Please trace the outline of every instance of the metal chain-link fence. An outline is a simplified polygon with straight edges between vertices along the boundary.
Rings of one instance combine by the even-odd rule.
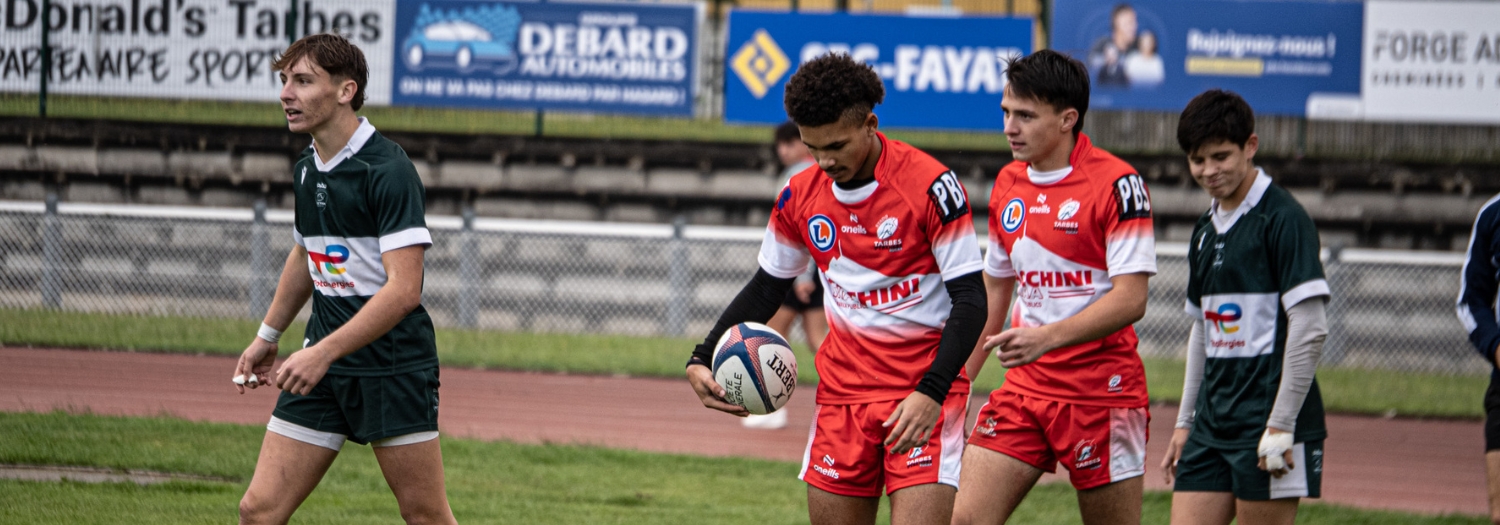
[[[438,326],[514,331],[696,337],[706,333],[721,311],[755,271],[762,231],[743,228],[429,217],[435,245],[427,252],[423,301]],[[183,316],[260,318],[267,307],[291,241],[290,212],[0,202],[0,307]],[[1334,296],[1329,306],[1330,328],[1322,366],[1387,369],[1454,374],[1477,374],[1489,370],[1472,350],[1453,312],[1462,255],[1345,249],[1329,256],[1325,266]],[[1159,272],[1151,281],[1148,313],[1137,325],[1143,356],[1181,357],[1190,323],[1183,310],[1187,277],[1186,246],[1163,244],[1158,251]]]

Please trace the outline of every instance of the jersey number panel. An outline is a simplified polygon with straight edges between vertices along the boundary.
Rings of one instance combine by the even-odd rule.
[[[947,224],[968,215],[970,211],[964,190],[953,171],[949,170],[938,176],[931,184],[927,193],[934,203],[939,214],[942,224]]]
[[[1121,221],[1151,217],[1151,203],[1145,184],[1140,175],[1132,174],[1118,178],[1114,184],[1114,191],[1118,201],[1119,219]]]

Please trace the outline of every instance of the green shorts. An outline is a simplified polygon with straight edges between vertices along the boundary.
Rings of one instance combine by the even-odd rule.
[[[357,376],[325,375],[308,395],[300,396],[283,391],[279,396],[273,417],[317,431],[341,435],[356,443],[364,444],[387,438],[437,430],[439,369],[433,368],[398,375],[373,377]]]
[[[1280,478],[1274,478],[1267,472],[1258,467],[1259,458],[1255,448],[1233,449],[1216,448],[1189,438],[1183,448],[1182,455],[1178,462],[1176,480],[1173,490],[1180,492],[1231,492],[1238,499],[1254,501],[1288,498],[1319,498],[1320,492],[1323,458],[1323,440],[1294,444],[1293,469]]]

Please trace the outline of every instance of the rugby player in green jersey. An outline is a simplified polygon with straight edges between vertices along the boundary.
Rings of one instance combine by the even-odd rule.
[[[292,180],[296,201],[293,236],[296,243],[286,261],[272,303],[256,338],[244,351],[234,371],[238,390],[263,384],[282,390],[268,426],[253,477],[239,507],[241,523],[285,523],[320,481],[346,440],[370,445],[407,523],[455,523],[446,495],[441,453],[437,436],[438,367],[432,322],[421,304],[423,257],[432,240],[424,221],[424,189],[407,154],[355,113],[363,104],[368,71],[362,51],[338,35],[322,34],[305,37],[289,46],[273,65],[284,84],[279,97],[291,132],[311,134],[313,143],[293,167]],[[279,336],[311,296],[314,304],[302,346],[272,373]]]
[[[1228,525],[1233,519],[1242,525],[1293,524],[1301,497],[1319,497],[1326,431],[1320,393],[1314,374],[1328,329],[1325,308],[1330,292],[1320,260],[1318,231],[1302,206],[1253,163],[1258,144],[1251,107],[1235,93],[1211,89],[1192,100],[1181,115],[1177,139],[1187,155],[1191,175],[1215,199],[1196,225],[1189,246],[1190,274],[1185,311],[1194,318],[1187,350],[1187,370],[1178,418],[1162,467],[1169,484],[1175,479],[1171,522],[1175,525]]]

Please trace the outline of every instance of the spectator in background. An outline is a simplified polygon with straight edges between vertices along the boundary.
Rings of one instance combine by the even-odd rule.
[[[1130,87],[1130,80],[1125,65],[1126,56],[1136,51],[1138,26],[1137,13],[1131,5],[1122,3],[1116,6],[1111,13],[1111,33],[1101,38],[1091,47],[1088,57],[1089,68],[1096,76],[1095,84],[1100,87]]]
[[[1164,64],[1158,52],[1158,44],[1156,36],[1152,31],[1142,30],[1136,40],[1136,51],[1127,55],[1124,62],[1125,73],[1132,88],[1152,88],[1161,84],[1164,80]]]
[[[810,349],[815,351],[820,347],[828,329],[823,299],[824,291],[815,265],[809,265],[808,271],[795,279],[792,291],[787,293],[778,311],[766,324],[785,336],[789,335],[794,320],[800,316],[805,337]],[[777,127],[774,136],[776,152],[781,164],[784,168],[778,189],[786,187],[792,176],[814,166],[815,160],[802,141],[799,129],[795,123],[788,121]],[[748,416],[741,421],[746,428],[775,429],[784,428],[787,423],[786,408],[770,414]]]

